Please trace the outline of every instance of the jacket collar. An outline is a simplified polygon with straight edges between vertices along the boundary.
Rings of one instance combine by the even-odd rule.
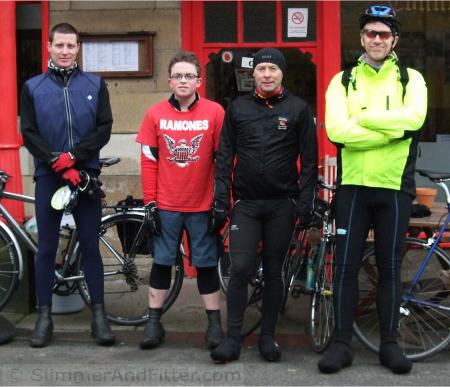
[[[181,108],[179,102],[175,97],[173,93],[168,100],[169,102],[176,110],[181,111]],[[199,100],[200,98],[198,93],[196,91],[195,94],[195,98],[193,102],[189,105],[188,110],[191,110],[196,104]]]
[[[258,101],[266,103],[266,105],[270,108],[272,108],[274,103],[275,103],[284,98],[285,98],[288,93],[287,89],[282,86],[277,94],[273,95],[274,96],[267,97],[260,93],[257,87],[254,91],[253,93],[253,97]]]

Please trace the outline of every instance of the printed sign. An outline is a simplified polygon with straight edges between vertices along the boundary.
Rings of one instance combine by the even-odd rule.
[[[287,38],[299,37],[303,38],[307,37],[308,15],[308,8],[288,8]]]
[[[251,57],[243,57],[242,56],[241,67],[245,68],[249,68],[252,69],[253,67],[253,58]]]

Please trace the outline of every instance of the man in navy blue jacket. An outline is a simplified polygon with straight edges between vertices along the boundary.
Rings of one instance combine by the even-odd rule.
[[[50,33],[48,45],[49,56],[48,71],[27,81],[22,91],[21,102],[21,129],[25,146],[34,157],[35,169],[34,179],[36,183],[35,192],[36,202],[35,207],[39,238],[35,269],[38,306],[38,318],[30,343],[32,347],[45,347],[51,339],[53,328],[51,313],[52,289],[54,281],[55,258],[58,245],[60,223],[63,213],[51,207],[51,199],[56,190],[67,184],[74,187],[81,183],[80,169],[95,177],[100,174],[99,151],[109,140],[113,121],[108,92],[105,82],[98,76],[81,71],[78,67],[76,59],[80,46],[78,32],[73,26],[67,23],[62,23],[53,27]],[[83,267],[91,299],[93,314],[91,329],[93,335],[99,345],[110,345],[115,342],[105,314],[103,300],[103,267],[99,249],[99,236],[101,216],[101,197],[92,197],[82,193],[79,197],[73,213],[78,231]]]

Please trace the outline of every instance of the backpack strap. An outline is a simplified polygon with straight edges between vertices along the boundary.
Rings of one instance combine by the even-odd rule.
[[[346,95],[347,97],[348,95],[348,88],[350,81],[350,80],[352,73],[352,69],[354,68],[348,68],[343,71],[343,72],[341,80],[342,85],[345,87]],[[353,82],[353,87],[355,90],[355,85]]]
[[[402,85],[402,102],[404,102],[404,98],[406,94],[406,87],[409,81],[409,75],[406,66],[398,65],[400,76],[400,81]]]
[[[406,94],[406,87],[409,81],[409,75],[407,69],[407,67],[402,65],[398,65],[400,76],[400,81],[402,85],[402,103],[404,100],[404,98]],[[344,70],[342,75],[341,82],[344,87],[346,91],[346,96],[348,96],[348,89],[350,81],[352,81],[352,85],[354,90],[356,90],[356,83],[355,81],[351,79],[352,75],[352,72],[353,68],[348,68]]]

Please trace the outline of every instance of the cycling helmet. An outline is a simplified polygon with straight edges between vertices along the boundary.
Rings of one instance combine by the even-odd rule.
[[[399,19],[395,11],[392,7],[384,5],[373,5],[368,8],[365,11],[361,16],[359,20],[360,30],[363,30],[364,26],[371,21],[379,21],[389,26],[394,36],[399,35],[400,31],[400,24]]]

